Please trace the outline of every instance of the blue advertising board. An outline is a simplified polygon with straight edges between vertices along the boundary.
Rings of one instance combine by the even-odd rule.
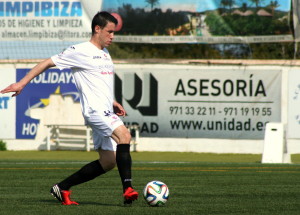
[[[59,92],[64,96],[69,95],[73,96],[74,101],[79,101],[79,96],[75,85],[73,79],[72,74],[70,69],[66,69],[61,71],[58,69],[48,69],[43,73],[35,78],[25,87],[20,95],[16,97],[16,139],[34,139],[36,135],[37,129],[39,123],[39,119],[35,119],[30,116],[30,110],[34,108],[41,108],[46,106],[50,95]],[[16,81],[21,80],[31,69],[16,69]]]

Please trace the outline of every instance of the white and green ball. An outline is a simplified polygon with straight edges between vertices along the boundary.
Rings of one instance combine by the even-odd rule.
[[[144,198],[149,205],[152,206],[164,206],[166,203],[169,197],[169,191],[168,186],[164,183],[160,181],[152,181],[148,183],[147,184],[144,188],[143,193]]]

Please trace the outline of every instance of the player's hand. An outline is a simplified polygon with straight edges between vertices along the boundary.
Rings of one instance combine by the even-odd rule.
[[[1,94],[13,92],[15,93],[11,96],[13,97],[19,95],[23,89],[23,85],[22,87],[19,83],[15,83],[10,85],[9,86],[2,90],[1,89],[0,93],[3,93]]]
[[[113,105],[114,113],[119,116],[126,116],[126,112],[122,105],[115,101],[114,101]]]

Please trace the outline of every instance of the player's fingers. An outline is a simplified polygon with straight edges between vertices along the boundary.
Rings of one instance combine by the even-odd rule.
[[[126,111],[124,109],[120,109],[120,114],[119,112],[120,116],[125,116],[126,115]]]
[[[16,92],[11,96],[14,97],[20,94],[20,92]]]
[[[14,93],[12,96],[16,96],[20,94],[22,90],[23,89],[18,86],[19,85],[14,84],[12,84],[10,85],[4,89],[0,91],[2,94],[5,93],[15,92]]]
[[[2,94],[10,92],[12,92],[10,88],[8,87],[0,91]]]
[[[116,113],[118,116],[124,116],[125,115],[124,112],[121,111]]]
[[[12,96],[12,97],[16,96],[20,94],[20,91],[18,90],[13,89],[10,87],[8,87],[0,91],[2,94],[6,93],[15,92]]]

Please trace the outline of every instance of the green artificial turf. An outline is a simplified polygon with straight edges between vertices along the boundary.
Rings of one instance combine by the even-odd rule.
[[[97,153],[91,152],[60,151],[58,152],[0,152],[0,214],[44,215],[77,214],[83,215],[108,214],[120,215],[169,214],[202,214],[243,214],[296,215],[300,214],[300,164],[260,164],[260,155],[237,155],[182,153],[172,153],[136,152],[132,153],[133,161],[133,185],[140,194],[138,201],[134,202],[133,207],[122,207],[122,191],[121,182],[116,169],[87,183],[73,187],[72,198],[81,205],[63,206],[49,194],[50,187],[74,172],[86,163],[97,158]],[[167,184],[170,190],[170,197],[165,207],[156,208],[148,206],[142,196],[142,191],[147,182],[153,180],[160,180]]]

